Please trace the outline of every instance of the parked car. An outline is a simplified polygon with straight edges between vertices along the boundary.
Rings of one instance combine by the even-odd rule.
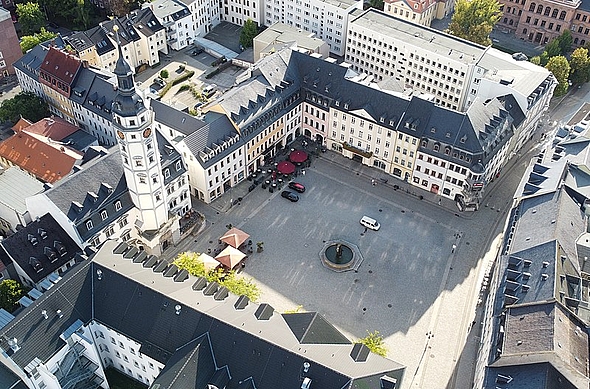
[[[360,224],[367,228],[377,231],[380,229],[380,224],[374,219],[364,215],[360,221]]]
[[[288,185],[289,188],[295,190],[296,192],[303,193],[305,192],[305,187],[303,184],[296,182],[290,182]]]
[[[201,48],[197,48],[193,50],[191,54],[194,56],[198,55],[204,52],[205,51]]]
[[[216,90],[216,86],[214,83],[203,88],[202,93],[206,98],[209,98],[215,94]]]
[[[287,199],[291,201],[292,202],[296,202],[299,200],[299,196],[293,192],[289,191],[282,191],[281,194],[282,197]]]
[[[195,111],[202,107],[205,104],[202,102],[198,102],[194,105],[194,109]]]
[[[154,80],[154,83],[160,86],[160,87],[164,87],[166,85],[165,81],[161,78],[160,79],[159,77]]]

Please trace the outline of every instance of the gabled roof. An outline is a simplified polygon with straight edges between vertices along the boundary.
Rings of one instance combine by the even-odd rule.
[[[42,181],[50,183],[54,183],[69,174],[76,163],[82,159],[83,154],[59,143],[54,142],[47,138],[30,134],[25,131],[22,131],[0,143],[0,155],[13,164],[32,174]]]
[[[149,7],[144,7],[146,8],[138,9],[133,11],[128,15],[131,19],[139,32],[146,36],[150,36],[159,31],[164,29],[164,28],[155,16],[152,11]]]
[[[29,124],[29,126],[23,125],[22,121],[19,121],[13,128],[15,132],[24,131],[33,134],[41,135],[55,140],[60,141],[78,131],[78,127],[59,117],[51,116],[53,117],[42,119],[35,123]]]
[[[51,46],[41,66],[40,70],[63,82],[68,85],[70,85],[74,82],[75,77],[81,66],[81,62],[80,59],[73,55],[67,54],[53,46]],[[44,82],[42,78],[39,81]]]
[[[43,279],[76,257],[81,250],[77,245],[49,213],[28,224],[13,235],[0,242],[0,258],[5,264],[6,255],[13,261],[36,283]]]
[[[28,197],[43,192],[44,186],[41,182],[17,167],[12,167],[0,174],[0,203],[24,216],[27,211],[25,200]]]

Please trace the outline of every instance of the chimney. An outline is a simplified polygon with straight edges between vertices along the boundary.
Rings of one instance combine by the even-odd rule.
[[[8,343],[12,351],[15,352],[19,350],[20,348],[18,345],[18,343],[17,338],[10,338],[12,339],[8,339]]]

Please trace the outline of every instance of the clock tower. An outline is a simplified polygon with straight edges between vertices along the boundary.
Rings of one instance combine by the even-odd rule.
[[[113,126],[116,131],[126,181],[131,199],[138,210],[138,219],[134,224],[139,228],[140,232],[157,230],[168,221],[168,215],[164,191],[164,180],[156,135],[152,129],[153,121],[153,111],[145,106],[142,99],[135,89],[132,69],[125,60],[118,37],[117,26],[113,27],[117,36],[119,56],[114,71],[117,78],[117,91],[112,104]]]

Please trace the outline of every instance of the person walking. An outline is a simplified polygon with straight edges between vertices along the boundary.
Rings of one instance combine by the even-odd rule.
[[[376,183],[374,179],[371,179],[371,183],[374,187],[376,184]]]

